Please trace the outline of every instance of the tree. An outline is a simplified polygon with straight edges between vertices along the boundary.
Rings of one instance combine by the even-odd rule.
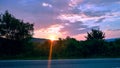
[[[95,29],[91,29],[93,30],[89,33],[87,33],[87,37],[84,37],[88,40],[100,40],[104,39],[105,35],[105,33],[104,33],[98,29],[99,30]]]
[[[25,23],[21,20],[17,19],[7,11],[5,13],[0,15],[0,37],[2,37],[3,39],[3,37],[7,39],[14,40],[21,40],[26,39],[32,37],[34,28],[33,29],[33,24],[27,23]]]
[[[6,55],[6,57],[9,56],[13,55],[24,54],[28,52],[29,54],[30,52],[31,50],[32,52],[32,44],[29,44],[32,42],[29,42],[30,38],[32,37],[34,28],[33,27],[34,25],[27,22],[23,22],[22,20],[17,19],[7,11],[6,10],[4,14],[0,14],[0,54],[1,56],[4,55],[2,56]]]

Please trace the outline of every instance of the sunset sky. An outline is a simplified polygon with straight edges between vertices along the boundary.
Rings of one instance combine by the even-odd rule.
[[[99,28],[106,34],[106,38],[120,38],[120,0],[0,0],[0,13],[4,13],[6,9],[7,10],[17,18],[25,21],[26,22],[34,23],[34,29],[35,27],[34,33],[34,37],[39,38],[49,38],[52,36],[56,37],[54,38],[60,38],[58,37],[64,38],[67,36],[73,37],[79,40],[84,40],[87,32],[88,32],[93,28]]]

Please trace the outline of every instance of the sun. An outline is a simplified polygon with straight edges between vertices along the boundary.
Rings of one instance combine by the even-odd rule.
[[[56,36],[52,35],[48,37],[50,38],[49,39],[52,41],[57,40]]]

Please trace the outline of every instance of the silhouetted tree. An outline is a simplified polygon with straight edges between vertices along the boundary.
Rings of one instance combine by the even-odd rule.
[[[30,38],[33,34],[33,29],[34,31],[33,27],[33,24],[28,23],[24,23],[24,22],[18,19],[17,19],[7,11],[5,13],[0,15],[0,37],[2,37],[13,40],[22,40],[28,38]]]
[[[88,40],[100,40],[104,39],[105,35],[105,33],[104,33],[98,29],[99,30],[95,29],[91,29],[93,30],[89,33],[87,33],[87,37],[84,37]]]
[[[33,26],[33,24],[27,23],[24,22],[18,19],[17,19],[7,11],[3,14],[0,14],[0,57],[2,54],[2,56],[6,55],[6,57],[10,55],[12,55],[25,54],[26,52],[30,52],[31,49],[32,51],[32,44],[29,44],[32,42],[29,42],[29,41],[33,34],[33,29],[34,31]]]

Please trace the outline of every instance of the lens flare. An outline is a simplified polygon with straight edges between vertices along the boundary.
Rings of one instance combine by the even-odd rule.
[[[51,38],[51,43],[49,52],[48,63],[48,68],[51,68],[51,64],[52,54],[52,50],[53,42]]]

